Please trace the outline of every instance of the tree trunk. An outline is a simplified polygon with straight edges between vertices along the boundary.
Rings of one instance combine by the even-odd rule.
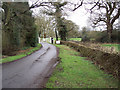
[[[62,36],[61,39],[61,40],[66,41],[66,37]]]
[[[113,25],[109,24],[108,23],[107,29],[108,37],[110,44],[112,41],[112,35]]]
[[[56,29],[55,29],[56,41],[58,41],[58,35]]]
[[[65,26],[61,28],[59,32],[59,33],[61,40],[66,41],[66,37],[67,33]]]
[[[66,35],[65,34],[61,34],[60,38],[61,36],[61,40],[66,41]]]

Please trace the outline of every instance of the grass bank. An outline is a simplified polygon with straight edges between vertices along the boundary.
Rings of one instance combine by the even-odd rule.
[[[62,45],[55,45],[60,48],[60,52],[59,57],[61,58],[61,62],[56,68],[52,75],[48,81],[48,83],[46,85],[47,88],[114,88],[118,87],[118,83],[116,79],[115,79],[111,76],[107,74],[106,74],[101,70],[93,64],[91,63],[93,62],[86,60],[88,59],[84,57],[80,57],[79,54],[79,53],[72,49],[66,46]]]
[[[9,62],[14,61],[18,59],[22,58],[29,55],[38,50],[39,50],[42,45],[40,44],[38,44],[37,47],[31,47],[27,49],[23,52],[21,52],[17,55],[13,56],[9,56],[5,58],[3,58],[0,60],[0,64]]]

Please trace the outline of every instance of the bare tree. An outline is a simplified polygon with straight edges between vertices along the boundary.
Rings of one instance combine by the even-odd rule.
[[[119,18],[120,14],[120,2],[111,1],[111,2],[108,0],[87,0],[81,3],[87,6],[86,9],[87,10],[89,10],[91,14],[90,18],[95,26],[102,26],[100,25],[104,26],[102,25],[106,26],[108,35],[109,35],[109,40],[111,43],[111,39],[113,28],[113,27],[117,19]],[[75,10],[78,8],[74,9]],[[80,5],[81,7],[81,4]],[[79,6],[78,7],[79,9]],[[90,7],[92,8],[89,8]]]
[[[39,15],[35,16],[36,22],[34,23],[36,23],[39,34],[40,38],[42,34],[45,35],[50,36],[54,36],[54,24],[53,26],[54,19],[51,17],[49,17],[43,14],[39,13]],[[45,36],[44,37],[45,39]]]
[[[120,4],[119,2],[109,2],[101,0],[98,1],[100,2],[95,3],[95,4],[90,10],[91,14],[91,18],[93,22],[94,25],[99,25],[97,26],[104,25],[105,25],[107,29],[107,32],[109,36],[109,40],[111,43],[111,39],[114,23],[115,25],[115,21],[119,18],[120,14],[120,8],[119,4]]]

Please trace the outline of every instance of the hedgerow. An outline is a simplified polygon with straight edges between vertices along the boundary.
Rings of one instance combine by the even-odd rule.
[[[120,69],[119,65],[120,63],[120,55],[117,54],[104,52],[97,49],[95,49],[88,47],[85,46],[74,42],[66,41],[61,41],[61,44],[63,44],[71,47],[80,52],[80,55],[84,57],[88,57],[89,59],[93,61],[93,63],[98,65],[100,68],[101,69],[110,74],[120,79],[120,76],[117,74],[120,72],[118,72]]]

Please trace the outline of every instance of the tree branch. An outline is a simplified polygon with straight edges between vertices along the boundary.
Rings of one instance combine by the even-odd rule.
[[[80,7],[81,6],[82,6],[84,0],[82,0],[80,5],[72,10],[74,11]]]
[[[117,3],[113,2],[113,6],[112,8],[109,4],[110,12],[109,14],[111,15],[113,12],[116,6],[116,4]]]
[[[118,19],[120,15],[120,8],[119,8],[117,13],[113,18],[111,22],[112,25],[114,23],[116,19]]]
[[[52,2],[42,2],[39,4],[37,4],[39,0],[37,1],[33,4],[33,5],[29,7],[30,8],[22,12],[20,12],[20,14],[24,14],[31,9],[34,8],[42,6],[46,6],[49,7],[48,3],[49,4],[52,4]],[[14,14],[11,18],[10,18],[8,22],[5,23],[5,26],[9,24],[17,15],[15,11]]]
[[[98,0],[95,4],[90,10],[91,12],[92,10],[93,9],[98,5],[100,0]]]
[[[33,5],[29,7],[29,10],[33,8],[36,8],[41,6],[45,6],[50,7],[49,3],[50,4],[53,4],[53,2],[39,2],[41,3],[36,4],[38,3],[32,4]],[[39,1],[40,0],[38,0],[38,1]]]

